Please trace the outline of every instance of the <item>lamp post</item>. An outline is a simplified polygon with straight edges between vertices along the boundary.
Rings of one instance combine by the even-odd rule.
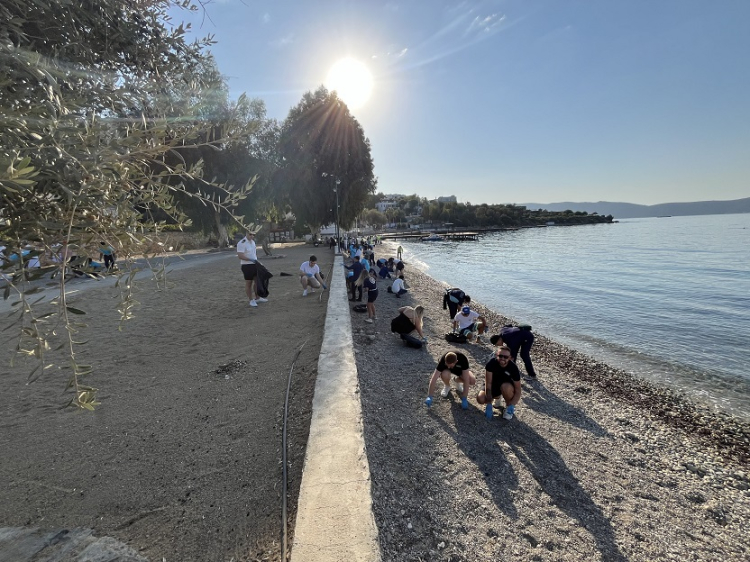
[[[335,186],[334,186],[333,190],[336,195],[336,227],[335,231],[336,235],[336,247],[340,249],[340,243],[339,220],[339,198],[338,187],[342,181],[337,178],[332,174],[326,172],[322,172],[322,177],[326,177],[330,176],[334,181]]]
[[[338,177],[335,181],[336,188],[335,186],[334,191],[336,195],[336,240],[337,246],[340,250],[340,243],[339,236],[340,238],[339,227],[339,198],[338,187],[342,181]]]

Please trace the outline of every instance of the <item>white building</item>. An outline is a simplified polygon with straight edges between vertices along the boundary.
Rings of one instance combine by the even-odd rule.
[[[455,195],[451,195],[451,196],[438,197],[437,200],[438,203],[457,203],[457,199]]]
[[[385,199],[375,204],[375,206],[378,211],[382,213],[389,208],[394,208],[398,207],[398,201],[391,199]]]

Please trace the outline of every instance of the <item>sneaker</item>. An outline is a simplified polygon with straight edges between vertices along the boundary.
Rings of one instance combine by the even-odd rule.
[[[256,302],[261,303],[269,302],[268,301],[268,299],[260,297],[256,299]]]
[[[249,306],[252,307],[257,307],[258,305],[255,299],[249,301]]]
[[[447,398],[449,396],[451,388],[450,385],[445,385],[442,391],[441,390],[441,395],[443,398]]]
[[[514,406],[510,405],[511,406],[508,406],[503,414],[503,419],[507,420],[511,420],[513,418],[514,414]]]
[[[493,407],[497,409],[502,409],[503,405],[503,403],[502,398],[498,398],[493,401]]]
[[[456,385],[456,390],[458,394],[462,394],[464,389],[463,384],[462,382],[458,382]]]
[[[308,291],[306,288],[303,292],[303,297],[306,297],[308,295]]]
[[[365,322],[369,323],[373,323],[373,320],[371,318],[367,318],[366,320],[365,318]]]

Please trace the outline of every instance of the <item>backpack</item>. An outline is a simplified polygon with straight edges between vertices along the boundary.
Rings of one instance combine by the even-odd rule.
[[[467,341],[466,336],[462,334],[451,333],[446,333],[445,337],[446,341],[453,343],[465,344]]]

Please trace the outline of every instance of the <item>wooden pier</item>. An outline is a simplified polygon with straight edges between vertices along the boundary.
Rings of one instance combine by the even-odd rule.
[[[476,241],[482,233],[477,231],[443,231],[437,230],[426,232],[415,232],[405,231],[392,233],[380,234],[381,238],[388,240],[403,240],[418,241],[426,237],[433,235],[437,235],[448,241],[464,241],[469,240]]]

